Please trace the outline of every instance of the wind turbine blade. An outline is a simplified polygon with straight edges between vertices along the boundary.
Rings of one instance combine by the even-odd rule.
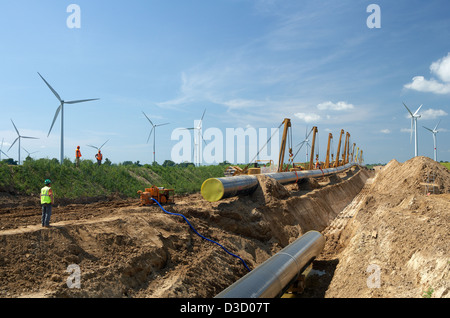
[[[297,148],[299,146],[303,146],[303,144],[307,141],[305,140],[301,142],[302,143],[297,144]]]
[[[152,133],[154,129],[154,126],[150,132],[147,142],[148,143]]]
[[[52,129],[57,118],[62,107],[62,103],[57,109],[55,113],[55,115],[52,123],[47,137],[49,136]]]
[[[416,111],[413,116],[416,116],[417,114],[420,110],[423,105],[423,103]]]
[[[38,71],[38,73],[39,75],[49,88],[54,94],[61,103],[62,101],[62,100],[58,93],[54,90],[51,86],[42,76]]]
[[[205,109],[201,118],[201,122],[203,120],[206,110],[207,109]]]
[[[186,130],[194,130],[197,128],[181,128],[179,129]]]
[[[100,149],[92,145],[88,145],[86,146],[96,149]]]
[[[10,158],[6,153],[1,150],[0,151],[2,153],[9,158]]]
[[[424,126],[422,127],[428,130],[433,133],[433,130],[430,129]]]
[[[406,105],[404,102],[403,104],[411,116],[413,116],[413,114],[412,113]]]
[[[16,131],[18,136],[20,136],[20,134],[14,123],[12,119],[11,120],[11,121]]]
[[[9,151],[14,145],[20,137],[17,137],[10,147],[9,146],[8,153]]]
[[[66,104],[72,104],[85,102],[99,100],[99,98],[94,98],[96,99],[86,99],[82,100],[68,101],[63,102]]]
[[[308,139],[313,130],[313,129],[312,127],[306,138],[307,139]]]
[[[142,111],[142,112],[144,115],[148,120],[151,124],[153,126],[155,125],[153,123],[146,114]]]
[[[160,124],[154,126],[157,127],[168,125],[170,123],[163,123],[165,124]]]
[[[33,137],[21,136],[21,138],[32,139],[38,139],[40,138]]]
[[[437,129],[441,121],[440,119],[439,121],[435,128],[434,127],[434,131],[437,131]]]
[[[110,140],[107,140],[99,149],[98,147],[99,150]]]

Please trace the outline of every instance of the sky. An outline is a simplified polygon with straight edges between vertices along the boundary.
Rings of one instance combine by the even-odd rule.
[[[388,163],[392,158],[404,163],[414,156],[414,140],[411,136],[411,120],[403,102],[414,112],[421,105],[418,122],[418,154],[433,158],[433,135],[422,126],[433,129],[439,122],[437,138],[438,160],[450,161],[450,2],[446,0],[357,0],[163,0],[105,1],[19,0],[0,2],[0,140],[3,152],[18,161],[18,144],[11,145],[17,137],[12,120],[22,136],[32,136],[40,139],[22,139],[21,161],[29,151],[33,158],[60,158],[61,113],[49,133],[59,101],[39,76],[38,71],[65,101],[96,98],[100,100],[64,106],[64,156],[74,161],[76,147],[80,145],[83,158],[93,160],[96,150],[87,145],[99,147],[107,141],[102,150],[104,157],[115,163],[127,161],[153,163],[153,135],[148,139],[152,128],[143,111],[154,124],[169,124],[156,128],[156,161],[161,164],[166,160],[195,162],[192,140],[195,130],[182,130],[198,124],[203,114],[202,164],[250,161],[255,158],[250,149],[261,149],[286,117],[292,121],[292,152],[296,153],[307,132],[315,125],[318,129],[316,150],[321,160],[325,160],[328,134],[333,133],[332,152],[336,151],[340,130],[351,133],[350,141],[362,149],[365,163]],[[238,130],[258,133],[256,140],[249,138],[247,144],[227,143]],[[271,158],[277,158],[282,127],[266,149]],[[303,147],[295,158],[296,162],[305,161],[307,148]]]

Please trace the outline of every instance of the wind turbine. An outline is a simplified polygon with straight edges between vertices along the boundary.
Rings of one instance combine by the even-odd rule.
[[[415,142],[415,156],[418,156],[418,144],[417,125],[417,119],[421,117],[421,115],[418,115],[419,110],[420,110],[423,105],[422,105],[416,110],[414,114],[412,113],[406,105],[404,102],[403,104],[408,111],[411,116],[411,131],[410,140],[412,140],[412,136],[413,130],[414,128]]]
[[[437,161],[437,141],[436,136],[438,132],[437,127],[439,126],[440,122],[440,120],[437,125],[436,125],[434,129],[431,129],[424,126],[423,127],[428,130],[433,134],[434,148],[434,160]]]
[[[297,151],[297,152],[293,158],[294,159],[305,143],[306,145],[306,162],[307,162],[311,159],[308,156],[308,146],[311,147],[311,145],[309,143],[309,139],[308,139],[313,130],[311,129],[309,133],[307,132],[307,128],[306,126],[305,135],[305,139],[301,143],[297,145],[297,147],[300,146],[300,147]]]
[[[31,153],[28,151],[23,147],[22,148],[23,150],[27,152],[28,156],[26,156],[31,158],[31,154],[33,154],[38,152],[40,151],[31,152]]]
[[[153,155],[154,159],[153,162],[156,162],[156,158],[155,154],[156,150],[155,146],[156,142],[156,128],[162,126],[167,125],[170,123],[159,124],[155,125],[143,111],[142,112],[147,119],[150,123],[152,126],[152,128],[149,135],[147,142],[147,144],[149,140],[153,131],[154,131],[153,137],[154,135],[153,150]]]
[[[57,109],[47,137],[49,136],[55,122],[57,118],[59,113],[61,112],[61,145],[60,164],[64,163],[63,162],[64,156],[64,105],[67,104],[73,104],[91,101],[98,100],[98,98],[92,99],[77,100],[71,101],[66,101],[62,100],[60,96],[50,85],[42,76],[38,71],[39,75],[60,102],[60,106]]]
[[[17,141],[17,140],[19,141],[18,148],[18,163],[20,166],[20,154],[21,142],[21,138],[30,139],[39,139],[34,137],[21,136],[13,121],[12,122],[12,118],[11,121],[16,131],[18,136],[15,140],[11,145],[9,149],[7,150],[9,151]]]
[[[206,144],[205,140],[203,139],[202,128],[202,124],[206,109],[205,109],[200,120],[196,126],[194,127],[189,128],[185,128],[185,129],[194,131],[194,145],[197,155],[196,157],[198,165],[200,166],[202,161],[201,154],[201,145],[202,147],[201,139]],[[196,129],[198,132],[197,141],[196,143],[195,134]],[[194,124],[195,126],[195,121]],[[194,160],[195,162],[195,157]]]
[[[99,150],[103,149],[101,148],[110,140],[107,140],[102,146],[98,147],[91,145],[86,145],[89,147]]]
[[[2,149],[3,147],[4,139],[3,137],[2,142],[0,146],[0,162],[1,160],[1,156],[2,152],[6,157],[10,158],[9,157],[5,152],[4,153]]]

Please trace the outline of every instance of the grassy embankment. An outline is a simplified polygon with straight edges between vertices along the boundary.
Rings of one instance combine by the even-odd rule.
[[[26,159],[22,166],[10,165],[0,162],[0,192],[6,192],[25,195],[38,195],[45,179],[51,179],[54,192],[60,198],[68,199],[105,196],[117,194],[121,196],[138,198],[137,192],[153,185],[175,189],[175,193],[179,194],[199,192],[202,184],[206,179],[214,177],[222,177],[227,166],[221,165],[196,167],[192,166],[183,167],[179,166],[166,167],[158,165],[104,165],[100,166],[89,160],[81,161],[80,167],[76,168],[73,162],[66,159],[62,165],[55,159]]]

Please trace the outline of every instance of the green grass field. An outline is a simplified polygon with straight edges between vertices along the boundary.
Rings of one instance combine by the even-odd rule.
[[[222,165],[195,167],[193,165],[185,166],[176,165],[172,166],[127,164],[111,165],[99,165],[89,160],[81,161],[80,167],[76,168],[74,163],[66,159],[62,165],[55,159],[41,159],[35,160],[28,158],[22,166],[10,165],[0,161],[0,192],[29,195],[38,195],[45,179],[52,179],[52,187],[56,195],[61,198],[95,197],[114,194],[129,197],[137,197],[137,192],[153,185],[174,189],[176,194],[192,193],[200,191],[202,183],[208,178],[223,177],[227,165]]]
[[[446,162],[448,163],[443,163],[441,162],[442,165],[446,167],[446,168],[450,170],[450,163]]]

